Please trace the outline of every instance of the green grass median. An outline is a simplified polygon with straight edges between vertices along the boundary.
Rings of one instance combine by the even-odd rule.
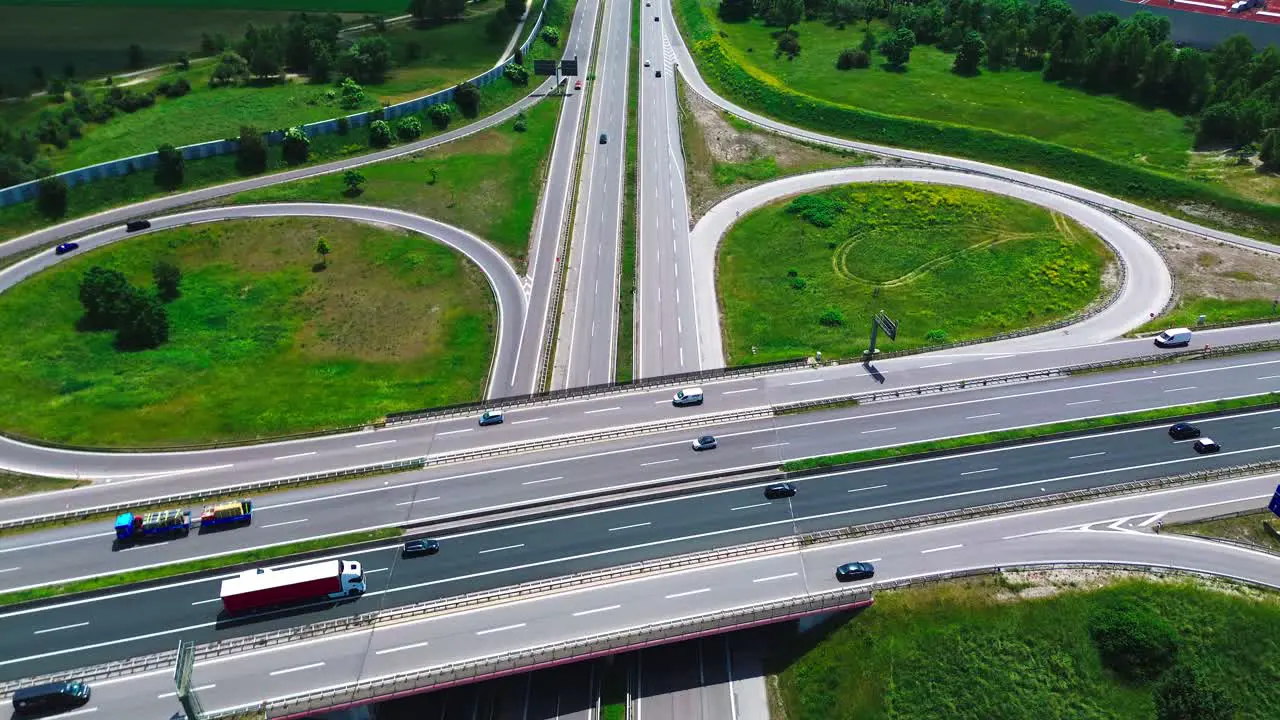
[[[1280,403],[1280,393],[1268,393],[1249,397],[1214,401],[1057,423],[915,443],[894,447],[844,453],[794,460],[783,464],[782,469],[789,472],[891,458],[904,458],[925,453],[969,447],[1003,441],[1042,437],[1058,433],[1105,428],[1131,423],[1145,422],[1197,414],[1251,408],[1263,408]]]
[[[262,548],[162,566],[123,572],[77,581],[55,584],[0,594],[0,606],[76,593],[115,587],[241,564],[283,559],[287,556],[359,543],[392,539],[404,534],[400,528],[386,528],[378,530],[359,532]],[[198,542],[198,538],[193,536],[187,542]]]

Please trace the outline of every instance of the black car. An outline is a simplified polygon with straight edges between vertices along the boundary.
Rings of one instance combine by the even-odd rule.
[[[607,134],[601,133],[599,136],[599,144],[604,145],[602,144],[607,144],[608,140]]]
[[[16,717],[35,717],[69,710],[80,707],[89,702],[91,695],[90,687],[83,682],[73,681],[62,681],[18,689],[14,693],[12,699]]]
[[[1170,427],[1168,431],[1169,436],[1175,440],[1183,440],[1197,438],[1201,436],[1201,430],[1193,425],[1183,422],[1179,422]]]
[[[55,251],[55,255],[62,255],[73,251],[79,248],[78,243],[72,242],[65,242],[67,243],[62,243],[56,246]]]
[[[657,78],[661,78],[662,76],[662,71],[660,70],[655,70],[654,76]]]
[[[126,225],[126,232],[134,232],[151,228],[151,223],[147,220],[143,219],[139,220],[129,221]]]
[[[657,16],[655,16],[654,19],[655,22],[659,22],[659,17]]]
[[[402,555],[406,557],[410,557],[422,555],[434,555],[439,551],[440,547],[439,541],[432,539],[417,539],[405,542],[402,551]]]
[[[1200,437],[1193,445],[1195,452],[1199,454],[1217,453],[1221,448],[1215,441],[1207,437]]]
[[[838,581],[845,582],[869,579],[874,576],[874,567],[871,563],[861,562],[852,562],[839,566],[836,570],[836,577]]]
[[[764,492],[766,498],[771,499],[789,498],[796,494],[796,489],[792,484],[786,483],[780,483],[765,487]]]

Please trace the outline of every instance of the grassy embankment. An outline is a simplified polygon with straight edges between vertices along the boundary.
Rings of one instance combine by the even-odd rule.
[[[225,201],[237,204],[292,201],[356,203],[403,209],[470,230],[499,248],[523,273],[536,206],[552,145],[561,102],[555,98],[539,103],[527,111],[527,130],[521,133],[513,130],[514,120],[456,141],[407,156],[359,168],[368,181],[362,193],[353,197],[346,193],[340,173],[270,186],[234,195]]]
[[[64,220],[88,215],[108,209],[170,194],[156,186],[151,171],[120,177],[100,180],[70,189],[66,215],[53,220],[40,214],[33,201],[0,208],[0,242]],[[309,165],[370,153],[367,128],[352,128],[348,135],[323,135],[312,138]],[[228,155],[186,162],[185,182],[178,192],[230,182],[245,177],[236,170],[236,156]],[[537,80],[531,77],[530,87],[515,87],[503,80],[482,88],[480,108],[476,120],[484,118],[507,107],[528,93]],[[562,35],[567,34],[573,11],[573,0],[549,0],[545,24],[561,29]],[[539,37],[532,45],[525,59],[531,73],[533,59],[560,56],[561,50],[549,45]],[[270,151],[266,173],[288,170],[277,147]],[[444,133],[424,119],[424,139]],[[456,116],[450,130],[475,120]],[[344,113],[336,111],[325,113],[322,117],[333,117]],[[430,88],[412,94],[425,94]],[[484,32],[478,25],[474,32]]]
[[[1241,320],[1258,320],[1275,319],[1277,315],[1273,300],[1260,298],[1245,300],[1232,300],[1209,297],[1193,297],[1182,300],[1171,310],[1138,328],[1135,333],[1160,331],[1170,327],[1182,327],[1195,328],[1200,314],[1204,315],[1213,323]]]
[[[35,476],[9,472],[0,470],[0,497],[12,497],[36,493],[74,488],[89,484],[89,481]]]
[[[783,464],[783,471],[795,471],[889,458],[902,458],[933,451],[961,448],[1008,440],[1041,437],[1056,433],[1093,429],[1101,429],[1127,423],[1143,422],[1202,413],[1280,404],[1280,393],[1269,393],[1250,397],[1193,404],[1079,420],[1054,423],[1010,430],[970,435],[933,441],[915,443],[894,447],[844,453],[795,460]]]
[[[52,441],[105,446],[136,446],[246,439],[367,422],[385,412],[473,400],[481,396],[495,339],[496,309],[486,278],[461,255],[417,235],[341,221],[315,218],[275,218],[224,222],[159,232],[73,258],[28,280],[0,296],[0,325],[7,340],[0,348],[0,403],[9,408],[3,419],[5,430]],[[140,352],[116,351],[110,332],[81,332],[75,327],[82,314],[77,288],[81,275],[94,264],[121,270],[138,286],[151,287],[150,267],[160,258],[175,262],[183,271],[182,296],[168,305],[170,340],[158,349]],[[317,272],[316,241],[323,236],[332,248],[326,267]]]
[[[615,378],[619,383],[632,380],[635,347],[634,324],[636,270],[638,166],[638,119],[639,81],[635,73],[641,69],[639,56],[640,22],[643,11],[639,0],[632,0],[629,67],[633,70],[628,75],[628,86],[622,227],[622,242],[619,290],[618,325],[616,343],[617,348]]]
[[[861,35],[852,25],[843,32],[812,21],[798,24],[803,52],[793,61],[773,59],[773,41],[760,23],[724,24],[716,20],[713,0],[674,0],[675,13],[704,78],[721,95],[748,108],[798,126],[868,142],[967,157],[1072,182],[1200,222],[1225,226],[1271,241],[1280,241],[1280,205],[1271,194],[1242,196],[1230,185],[1195,180],[1186,155],[1192,140],[1178,119],[1163,111],[1148,111],[1110,97],[1090,95],[1043,82],[1038,74],[1010,71],[963,79],[950,74],[950,56],[928,47],[916,47],[906,73],[891,73],[879,68],[841,72],[833,66],[840,49],[857,45]]]
[[[809,221],[788,210],[793,200],[781,201],[742,216],[726,235],[719,251],[717,285],[724,321],[725,345],[730,364],[741,364],[803,356],[818,350],[832,358],[854,356],[864,349],[871,316],[881,309],[900,324],[897,342],[884,339],[879,348],[889,351],[980,337],[1044,324],[1074,314],[1099,298],[1103,267],[1112,260],[1105,246],[1090,233],[1069,220],[1020,201],[957,187],[895,183],[850,185],[804,196],[814,207]]]
[[[1280,552],[1280,539],[1266,529],[1263,522],[1269,522],[1274,527],[1280,527],[1280,520],[1268,510],[1262,510],[1257,513],[1236,517],[1175,524],[1165,523],[1160,532],[1171,532],[1208,538],[1221,538],[1246,542],[1266,548],[1274,552]]]
[[[1276,638],[1280,636],[1280,604],[1275,595],[1250,596],[1181,583],[1120,582],[1084,592],[1067,577],[1053,587],[1059,594],[1036,598],[1034,590],[993,579],[878,593],[873,608],[805,635],[779,639],[767,670],[777,673],[777,693],[789,720],[887,719],[916,720],[943,718],[966,720],[1057,718],[1084,720],[1155,717],[1152,685],[1121,681],[1104,665],[1090,632],[1099,613],[1113,609],[1152,618],[1173,635],[1176,661],[1197,665],[1210,685],[1222,690],[1238,705],[1238,720],[1262,720],[1280,716],[1280,684],[1261,680],[1275,677]],[[1025,600],[1015,594],[1026,589]]]
[[[28,601],[120,586],[241,564],[274,560],[297,554],[358,543],[396,538],[404,533],[400,528],[386,528],[377,530],[352,533],[326,538],[310,540],[207,558],[118,573],[85,580],[45,586],[0,594],[0,607]]]

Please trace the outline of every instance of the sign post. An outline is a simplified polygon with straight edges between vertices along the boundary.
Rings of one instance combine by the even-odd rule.
[[[877,351],[876,347],[879,331],[883,330],[888,337],[892,340],[896,340],[898,323],[892,320],[883,311],[879,311],[873,318],[869,347],[864,353],[864,359],[869,361]]]
[[[194,642],[179,641],[174,678],[177,696],[187,720],[200,720],[203,714],[201,705],[196,694],[190,687],[194,661]]]

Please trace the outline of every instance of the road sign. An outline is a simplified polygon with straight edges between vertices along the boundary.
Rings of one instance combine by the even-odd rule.
[[[556,75],[557,69],[557,61],[553,60],[540,60],[534,59],[534,74],[538,76],[551,76]]]
[[[889,336],[891,340],[896,340],[897,322],[893,321],[882,311],[876,313],[875,320],[876,324]]]
[[[194,642],[179,641],[174,679],[177,692],[180,696],[186,694],[190,685],[190,680],[194,662]]]
[[[1274,515],[1280,516],[1280,486],[1277,486],[1276,491],[1268,507]]]
[[[574,59],[561,61],[560,66],[560,71],[563,76],[578,76],[578,61],[576,57]]]

